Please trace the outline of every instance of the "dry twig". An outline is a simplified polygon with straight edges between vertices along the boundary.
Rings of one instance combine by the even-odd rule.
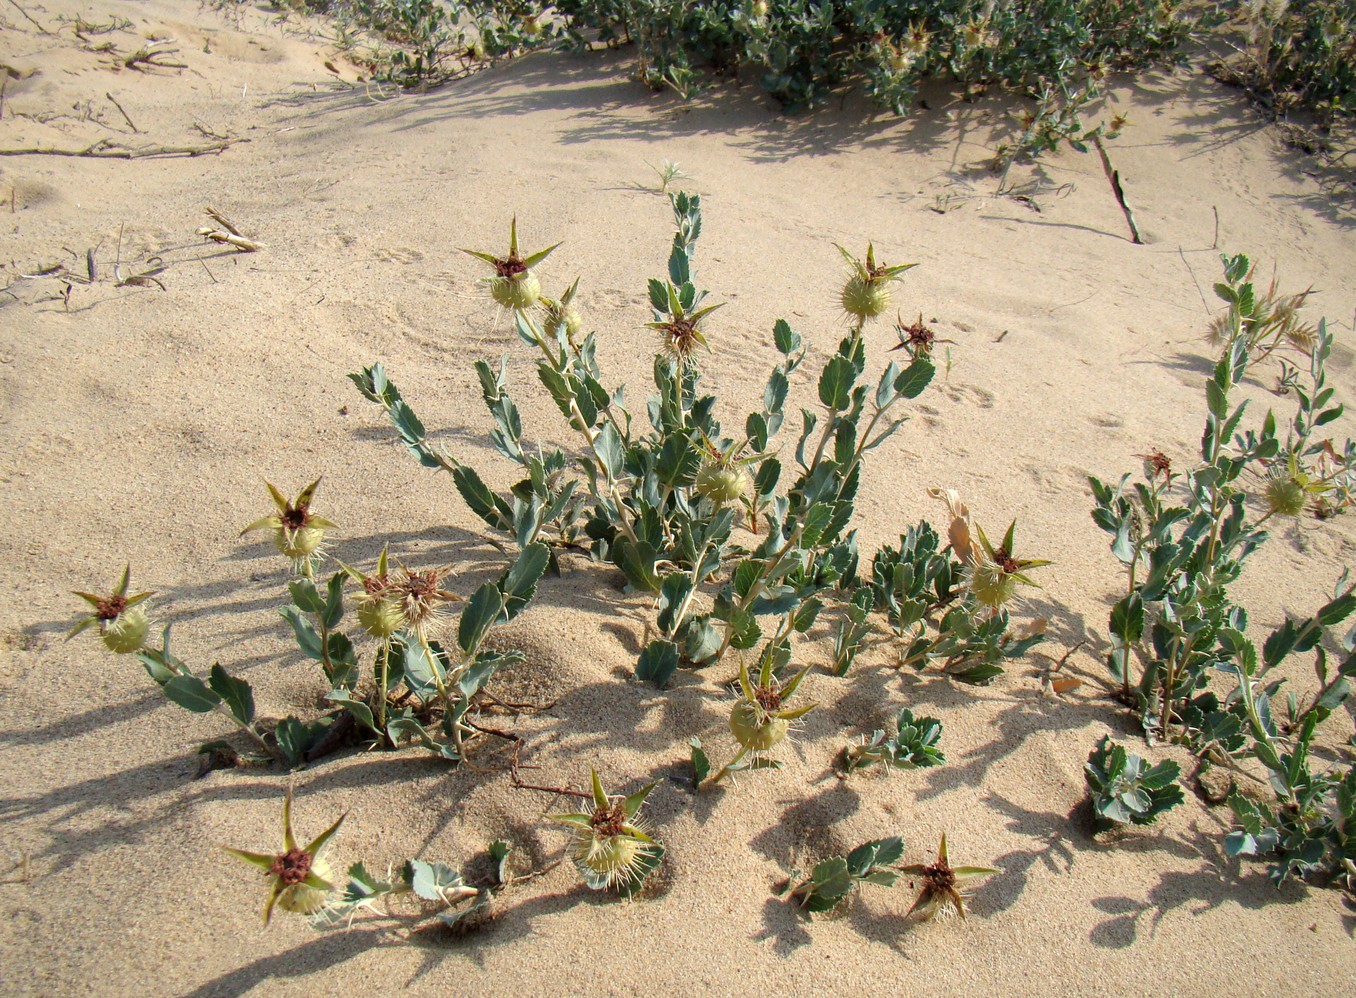
[[[246,139],[229,139],[200,146],[152,146],[132,148],[106,139],[102,139],[83,149],[34,148],[0,149],[0,156],[45,155],[71,157],[103,158],[131,160],[145,158],[178,156],[193,157],[210,154],[218,154],[236,143],[250,141]]]

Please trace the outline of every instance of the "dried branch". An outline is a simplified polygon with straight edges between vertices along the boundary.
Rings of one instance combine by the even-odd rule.
[[[218,154],[238,142],[246,142],[250,140],[235,138],[200,146],[152,146],[133,148],[105,139],[101,139],[85,149],[30,148],[0,149],[0,156],[45,155],[71,157],[102,158],[131,160],[145,158],[182,156],[189,157],[211,154]]]
[[[1132,236],[1132,242],[1136,244],[1143,244],[1141,237],[1120,181],[1119,172],[1114,169],[1105,148],[1100,135],[1094,133],[1092,137],[1095,146],[1099,154],[1105,174],[1111,186],[1117,201],[1123,212]]]
[[[126,111],[110,92],[106,92],[106,97],[117,109],[122,115],[134,134],[140,131],[130,118]]]
[[[122,65],[126,68],[141,72],[148,68],[163,68],[188,69],[187,65],[182,63],[161,61],[165,57],[179,53],[177,48],[168,49],[159,47],[168,43],[160,42],[154,42],[138,50],[122,60]]]
[[[22,16],[36,27],[41,34],[50,36],[56,34],[45,28],[22,7],[14,0],[9,0],[10,4],[21,13]]]

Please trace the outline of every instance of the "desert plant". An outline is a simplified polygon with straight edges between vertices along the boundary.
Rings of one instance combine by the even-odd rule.
[[[513,224],[508,255],[474,253],[496,270],[486,283],[498,302],[512,309],[519,336],[540,353],[537,375],[584,446],[582,480],[567,473],[573,462],[561,449],[530,451],[522,445],[522,423],[503,378],[482,361],[476,367],[495,426],[492,436],[499,452],[520,465],[527,476],[504,495],[495,495],[474,470],[429,442],[424,427],[379,364],[351,376],[365,397],[386,409],[405,444],[425,466],[447,470],[472,511],[520,545],[542,541],[556,553],[570,548],[616,565],[633,589],[658,595],[658,636],[642,650],[636,675],[663,685],[678,667],[711,664],[731,649],[748,650],[765,638],[760,618],[775,614],[780,621],[771,641],[807,631],[826,598],[853,582],[858,556],[851,520],[865,454],[885,441],[904,421],[892,413],[900,402],[919,396],[935,371],[927,349],[911,349],[906,367],[888,363],[873,393],[861,382],[865,366],[864,326],[888,308],[891,286],[908,267],[879,263],[871,246],[862,260],[850,255],[841,301],[854,326],[821,371],[817,384],[822,416],[808,409],[794,454],[800,473],[779,496],[784,467],[771,446],[783,424],[791,377],[805,357],[801,337],[782,319],[772,335],[780,357],[768,379],[761,408],[746,417],[742,437],[727,436],[716,416],[717,399],[698,394],[699,363],[714,305],[694,282],[694,253],[701,230],[701,197],[680,192],[669,195],[677,226],[666,279],[650,280],[651,328],[659,335],[653,375],[658,394],[648,405],[650,432],[641,433],[618,391],[604,387],[593,333],[580,339],[565,326],[544,320],[534,265],[550,250],[521,255]],[[746,548],[734,531],[740,515],[757,543]],[[698,595],[714,590],[709,612],[700,612]],[[988,628],[1006,630],[1006,618]]]
[[[817,863],[806,877],[796,871],[788,881],[785,895],[806,911],[812,913],[829,911],[841,905],[860,884],[869,883],[889,887],[899,880],[901,872],[896,865],[903,855],[904,845],[900,836],[865,842],[844,856],[831,856]]]
[[[1203,749],[1213,740],[1218,701],[1206,688],[1212,671],[1228,663],[1233,653],[1220,641],[1224,632],[1245,630],[1247,613],[1229,599],[1228,588],[1240,575],[1245,561],[1267,537],[1264,525],[1274,517],[1297,517],[1309,511],[1335,512],[1350,502],[1356,447],[1348,440],[1340,449],[1329,440],[1316,439],[1317,431],[1344,412],[1326,381],[1326,363],[1333,345],[1325,323],[1320,321],[1306,379],[1289,370],[1297,410],[1283,439],[1270,411],[1255,430],[1240,431],[1247,403],[1235,405],[1229,396],[1247,373],[1252,360],[1249,338],[1241,334],[1228,343],[1206,384],[1207,416],[1199,463],[1178,476],[1168,456],[1156,451],[1145,458],[1145,481],[1128,488],[1129,474],[1114,488],[1093,477],[1094,521],[1113,536],[1112,552],[1127,570],[1127,593],[1111,608],[1109,665],[1124,698],[1138,707],[1145,731],[1154,737],[1179,739]],[[1229,328],[1240,328],[1246,303],[1235,294]],[[1263,485],[1250,512],[1246,474]],[[1228,276],[1241,280],[1248,268],[1233,257]],[[1133,676],[1135,660],[1141,664],[1138,680]]]
[[[446,569],[390,571],[384,549],[372,576],[343,565],[321,589],[311,576],[319,558],[320,533],[332,524],[308,512],[314,482],[293,503],[268,486],[280,512],[255,522],[249,529],[272,529],[276,548],[304,574],[287,586],[293,602],[279,611],[291,626],[299,651],[320,664],[331,691],[326,698],[337,710],[308,721],[289,715],[269,728],[257,717],[253,687],[215,663],[204,680],[171,652],[170,626],[163,628],[159,649],[148,644],[150,623],[141,605],[152,593],[127,596],[130,568],[109,597],[79,593],[94,610],[75,624],[70,637],[97,623],[105,644],[116,653],[134,654],[168,699],[192,713],[215,712],[230,719],[254,744],[242,753],[228,742],[214,739],[199,748],[211,760],[254,763],[276,759],[293,768],[343,744],[354,727],[383,748],[414,741],[451,762],[463,759],[465,738],[486,732],[467,716],[496,670],[522,659],[520,652],[488,650],[483,642],[493,626],[513,619],[531,600],[549,559],[545,545],[528,544],[497,581],[484,583],[466,600],[442,587]],[[365,688],[356,644],[343,630],[345,586],[354,580],[360,585],[356,617],[361,630],[377,640],[371,688]],[[463,601],[453,646],[444,646],[436,636],[445,622],[445,605]]]
[[[1313,289],[1286,295],[1279,294],[1274,277],[1265,293],[1259,293],[1252,282],[1255,268],[1244,254],[1223,258],[1225,279],[1215,285],[1216,293],[1227,305],[1211,323],[1207,333],[1207,341],[1217,349],[1230,345],[1237,339],[1244,339],[1254,362],[1263,360],[1277,349],[1289,348],[1310,356],[1318,344],[1315,326],[1301,321],[1299,313]]]
[[[1105,735],[1093,750],[1084,767],[1089,796],[1096,823],[1104,827],[1129,824],[1142,825],[1153,823],[1159,815],[1181,803],[1185,797],[1179,784],[1180,768],[1176,762],[1165,760],[1152,767],[1141,757],[1128,752]]]
[[[944,764],[945,756],[938,746],[942,731],[941,721],[931,717],[916,717],[908,707],[900,709],[895,719],[894,731],[888,735],[884,729],[877,729],[862,744],[848,746],[844,755],[845,769],[849,772],[879,763],[885,770],[927,768]]]
[[[664,855],[664,846],[648,834],[648,826],[639,816],[640,808],[657,784],[651,783],[627,797],[611,797],[606,793],[596,770],[591,770],[592,812],[550,815],[551,820],[569,825],[572,831],[571,854],[576,868],[587,886],[593,890],[613,889],[625,897],[632,896],[658,867]]]

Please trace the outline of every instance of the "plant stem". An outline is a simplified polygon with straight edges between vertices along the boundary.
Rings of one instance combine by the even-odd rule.
[[[378,676],[378,686],[376,708],[377,727],[385,733],[388,689],[390,638],[383,641],[380,652],[380,666]]]
[[[745,756],[750,749],[745,745],[717,774],[708,781],[708,784],[713,786],[721,781],[730,772],[731,768],[738,764]]]

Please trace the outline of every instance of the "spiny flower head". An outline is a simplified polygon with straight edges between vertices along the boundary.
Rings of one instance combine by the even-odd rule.
[[[573,302],[578,288],[579,280],[577,277],[570,287],[557,299],[543,297],[539,299],[539,304],[545,315],[543,326],[547,334],[558,339],[562,337],[571,343],[582,328],[583,319]]]
[[[963,919],[965,915],[964,902],[970,893],[963,888],[966,881],[998,873],[997,869],[978,867],[951,867],[948,858],[946,836],[943,832],[936,861],[929,865],[915,864],[899,868],[904,875],[918,878],[919,895],[905,917],[918,913],[919,920],[929,920],[936,916],[958,915]]]
[[[1155,449],[1146,454],[1136,454],[1143,460],[1143,473],[1150,483],[1156,485],[1160,477],[1164,486],[1170,485],[1174,476],[1172,469],[1171,459],[1159,449]]]
[[[1273,464],[1268,470],[1262,500],[1268,514],[1298,518],[1311,504],[1318,506],[1324,494],[1332,488],[1330,484],[1311,476],[1292,451],[1285,464]]]
[[[78,591],[74,593],[89,604],[93,612],[81,617],[67,634],[67,641],[90,626],[98,625],[103,642],[112,651],[119,654],[135,652],[143,646],[149,629],[149,620],[144,610],[135,607],[154,594],[149,591],[127,596],[130,580],[130,564],[125,569],[118,584],[108,596],[102,596]]]
[[[403,628],[419,635],[426,635],[445,617],[445,603],[459,601],[463,598],[442,588],[442,580],[452,573],[450,568],[438,568],[418,571],[402,566],[382,592],[382,598],[394,601],[400,609]]]
[[[807,714],[816,707],[817,703],[809,703],[796,708],[788,708],[784,705],[791,698],[810,671],[808,666],[785,683],[779,685],[773,676],[774,656],[765,654],[756,684],[752,682],[746,663],[741,662],[739,684],[741,696],[731,711],[730,728],[736,740],[742,747],[755,753],[767,752],[784,740],[790,729],[791,722]]]
[[[546,258],[560,243],[555,244],[543,250],[524,256],[520,254],[516,231],[516,214],[511,221],[509,254],[502,258],[488,253],[467,249],[463,251],[489,264],[495,271],[495,276],[483,279],[495,301],[507,308],[526,311],[537,305],[541,290],[540,282],[531,269]]]
[[[614,887],[627,894],[633,893],[656,867],[663,854],[663,847],[647,833],[647,824],[637,816],[641,806],[657,784],[652,782],[627,798],[608,796],[595,769],[591,769],[593,808],[592,812],[549,816],[554,820],[570,825],[573,833],[572,854],[575,865],[588,887],[597,890]]]
[[[367,633],[381,640],[388,640],[405,625],[405,613],[401,600],[397,598],[395,587],[388,569],[387,548],[383,546],[374,574],[367,575],[340,562],[341,567],[347,575],[361,587],[356,603],[356,615],[359,623]]]
[[[241,531],[241,535],[260,529],[272,530],[275,547],[283,554],[292,559],[294,570],[308,577],[319,556],[325,530],[336,528],[334,523],[310,511],[314,493],[321,480],[317,478],[300,492],[291,502],[272,483],[264,482],[279,512],[255,521]]]
[[[1019,584],[1038,587],[1025,573],[1027,569],[1050,565],[1051,561],[1039,559],[1016,559],[1013,549],[1015,527],[1015,519],[1010,525],[1001,544],[996,548],[991,545],[981,527],[976,526],[982,552],[973,552],[967,571],[969,589],[983,606],[996,610],[1015,596]]]
[[[711,347],[699,325],[707,315],[721,307],[724,303],[698,308],[690,283],[681,289],[668,281],[667,288],[667,313],[655,310],[656,320],[645,324],[649,328],[657,330],[662,334],[662,348],[680,361],[688,361],[699,345],[709,351]]]
[[[289,787],[283,805],[283,851],[275,854],[259,853],[227,848],[227,852],[266,871],[269,878],[269,891],[263,914],[264,923],[268,924],[275,905],[287,911],[309,915],[324,907],[326,896],[333,886],[329,879],[331,872],[329,865],[320,855],[329,840],[338,830],[345,818],[346,814],[304,847],[299,847],[293,833],[291,818],[292,791]]]
[[[869,244],[865,260],[857,258],[842,246],[835,244],[851,269],[851,274],[840,292],[839,303],[848,316],[861,323],[884,314],[889,308],[892,300],[890,284],[900,281],[900,275],[917,264],[890,266],[878,264],[875,258],[873,245]]]
[[[953,343],[948,339],[939,339],[934,330],[923,322],[922,316],[920,312],[917,320],[906,326],[902,319],[898,319],[895,329],[901,341],[890,350],[905,350],[911,358],[929,358],[937,343]]]

